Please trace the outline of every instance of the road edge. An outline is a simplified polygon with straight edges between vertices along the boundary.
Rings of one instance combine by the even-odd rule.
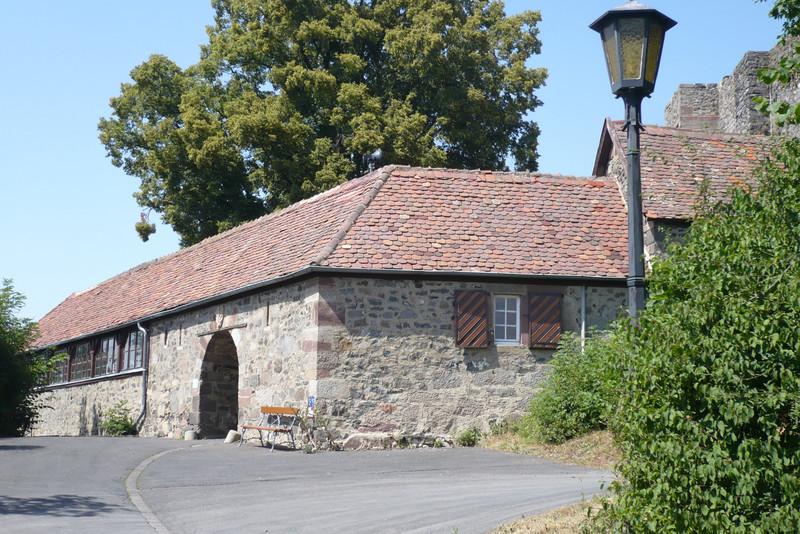
[[[125,481],[125,486],[129,499],[142,515],[150,526],[159,534],[171,534],[170,530],[161,522],[149,506],[144,500],[138,488],[138,479],[142,472],[154,461],[167,454],[182,450],[184,448],[174,448],[157,453],[143,460],[130,472]]]

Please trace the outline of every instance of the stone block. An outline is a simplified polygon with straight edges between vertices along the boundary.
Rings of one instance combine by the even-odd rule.
[[[393,441],[391,434],[383,432],[371,432],[369,433],[355,433],[350,435],[342,444],[342,449],[346,450],[388,449],[392,447]]]
[[[327,378],[322,378],[318,380],[318,396],[322,398],[337,399],[349,399],[351,394],[350,382],[348,380]]]

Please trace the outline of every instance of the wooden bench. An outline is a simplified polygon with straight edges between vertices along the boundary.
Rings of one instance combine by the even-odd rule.
[[[245,441],[245,434],[247,430],[254,430],[258,431],[262,447],[264,446],[264,433],[266,433],[266,439],[270,442],[269,438],[272,434],[271,447],[273,451],[279,434],[284,434],[288,436],[291,441],[293,448],[296,448],[294,436],[294,427],[298,424],[299,409],[290,407],[262,406],[260,409],[260,417],[256,423],[250,424],[243,424],[239,446]]]

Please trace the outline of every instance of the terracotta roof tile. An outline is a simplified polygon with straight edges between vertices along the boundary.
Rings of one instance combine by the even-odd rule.
[[[641,137],[642,188],[643,208],[646,216],[656,219],[693,219],[703,180],[708,180],[708,191],[711,200],[724,200],[729,189],[733,186],[752,185],[754,172],[769,154],[774,138],[762,135],[733,134],[652,126],[647,126]],[[623,158],[627,145],[626,133],[622,131],[623,121],[610,121],[606,122],[617,155]]]
[[[568,178],[522,173],[499,173],[437,169],[397,168],[339,245],[323,264],[334,267],[357,269],[405,269],[431,271],[492,272],[511,274],[624,278],[627,269],[626,213],[615,184],[607,180]]]
[[[604,179],[583,179],[535,174],[398,167],[386,167],[268,216],[262,217],[175,253],[134,268],[85,291],[70,296],[41,320],[38,346],[46,346],[120,326],[154,314],[291,274],[315,264],[337,268],[424,271],[486,272],[510,274],[624,278],[627,267],[626,213],[615,182]]]

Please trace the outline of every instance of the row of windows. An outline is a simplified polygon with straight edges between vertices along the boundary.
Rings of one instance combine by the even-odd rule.
[[[111,335],[93,339],[68,346],[58,353],[66,353],[68,357],[60,360],[49,378],[49,384],[55,384],[103,376],[123,371],[142,367],[144,350],[144,334],[137,329],[123,334]]]

